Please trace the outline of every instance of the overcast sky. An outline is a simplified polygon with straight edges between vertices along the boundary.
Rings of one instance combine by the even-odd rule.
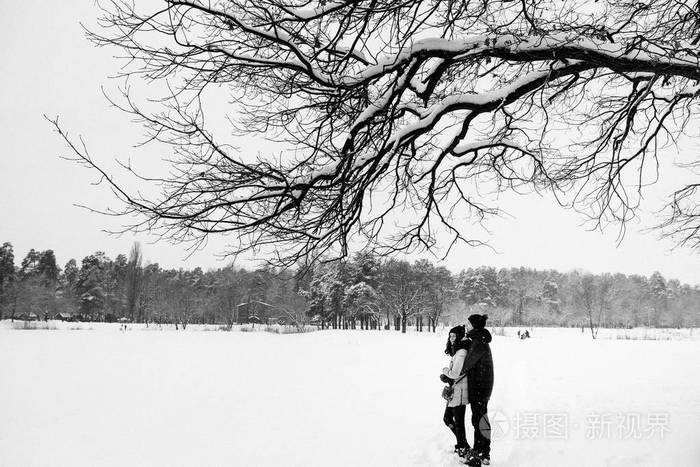
[[[0,1],[0,55],[0,134],[2,143],[0,157],[0,243],[8,241],[14,245],[17,265],[31,247],[38,250],[53,249],[61,266],[72,257],[78,260],[95,251],[104,251],[111,257],[127,252],[135,239],[141,241],[146,259],[166,267],[219,267],[226,265],[215,255],[225,250],[226,238],[218,238],[189,258],[183,247],[165,243],[151,244],[156,238],[143,235],[114,238],[101,230],[119,228],[120,222],[76,207],[76,203],[101,208],[114,204],[111,193],[104,187],[91,185],[97,178],[89,171],[58,157],[69,153],[42,114],[60,117],[63,125],[75,135],[82,134],[94,159],[107,164],[115,158],[157,158],[162,155],[132,149],[142,135],[142,128],[130,122],[127,116],[109,107],[101,91],[101,86],[112,91],[117,83],[107,78],[118,70],[119,63],[112,58],[113,51],[94,48],[84,38],[79,22],[92,23],[97,12],[92,1],[72,2]],[[508,196],[501,206],[514,217],[494,220],[487,225],[492,232],[491,243],[497,251],[458,246],[443,264],[455,271],[472,266],[489,265],[499,267],[522,266],[562,270],[581,269],[596,273],[615,272],[649,275],[656,270],[691,284],[697,284],[698,254],[681,248],[671,251],[672,243],[658,239],[657,234],[640,232],[654,222],[653,211],[659,207],[663,194],[673,189],[676,172],[664,171],[658,185],[647,193],[641,223],[630,224],[623,244],[617,246],[617,229],[591,232],[582,227],[583,218],[575,213],[564,210],[550,200],[533,196]],[[670,162],[675,156],[671,153],[664,157]]]

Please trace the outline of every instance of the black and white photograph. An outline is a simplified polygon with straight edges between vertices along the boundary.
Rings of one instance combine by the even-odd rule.
[[[0,467],[461,467],[699,467],[700,459],[700,0],[101,0],[58,2],[0,0]]]

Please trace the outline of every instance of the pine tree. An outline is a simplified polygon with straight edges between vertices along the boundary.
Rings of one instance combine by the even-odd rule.
[[[0,319],[9,314],[12,314],[11,309],[11,303],[13,302],[14,288],[16,276],[15,272],[13,247],[11,243],[5,242],[0,248]]]
[[[76,284],[76,290],[79,300],[81,315],[83,319],[94,320],[104,320],[105,316],[105,306],[106,302],[105,285],[106,280],[111,261],[103,252],[97,252],[84,258],[82,261],[81,267]]]
[[[656,270],[649,279],[649,291],[651,300],[653,307],[653,313],[647,324],[653,327],[659,327],[661,322],[661,318],[666,312],[668,304],[668,300],[666,282],[663,276]]]

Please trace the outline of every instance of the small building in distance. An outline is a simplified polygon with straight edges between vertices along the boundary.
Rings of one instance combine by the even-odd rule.
[[[26,321],[34,321],[38,320],[38,317],[36,313],[30,312],[24,312],[22,313],[14,316],[14,320],[15,319]]]
[[[242,324],[258,323],[269,324],[287,324],[287,318],[282,310],[278,307],[261,301],[253,300],[249,302],[241,303],[237,305],[237,323]]]
[[[75,319],[74,315],[72,313],[66,312],[58,312],[60,313],[56,313],[53,317],[53,319],[57,320],[66,321],[74,321]]]

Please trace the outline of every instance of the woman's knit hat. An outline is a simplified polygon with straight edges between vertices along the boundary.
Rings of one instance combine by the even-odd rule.
[[[459,325],[450,329],[449,333],[454,333],[456,336],[456,341],[458,342],[463,339],[466,333],[466,330],[464,325]]]

